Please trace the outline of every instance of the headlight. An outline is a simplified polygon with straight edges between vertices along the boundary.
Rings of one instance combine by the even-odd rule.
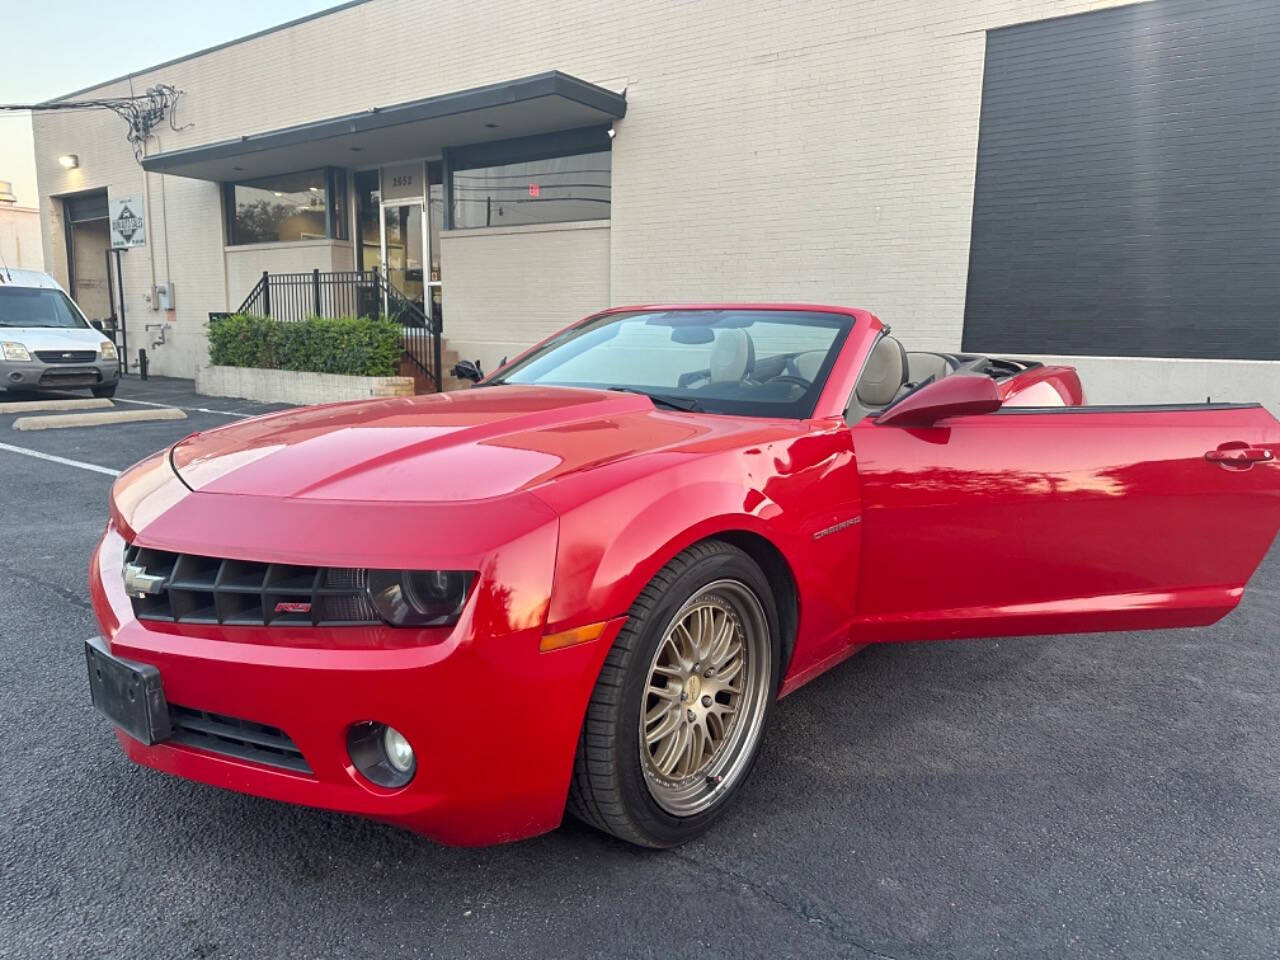
[[[456,622],[465,603],[469,589],[475,577],[475,573],[459,571],[406,571],[370,570],[368,574],[368,593],[372,603],[384,620],[395,626],[442,626]]]
[[[5,360],[12,361],[30,361],[31,357],[25,346],[21,343],[5,341],[0,346],[2,346]]]
[[[103,360],[116,360],[118,355],[114,343],[107,341],[103,341],[100,350],[100,355]]]

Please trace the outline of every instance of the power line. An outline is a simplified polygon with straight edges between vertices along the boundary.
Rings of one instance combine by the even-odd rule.
[[[143,94],[120,97],[79,100],[65,100],[31,104],[0,104],[0,110],[32,112],[44,112],[107,109],[126,121],[129,128],[126,138],[133,147],[135,158],[140,161],[147,141],[156,127],[167,117],[170,128],[177,133],[193,125],[178,126],[176,122],[177,105],[183,91],[168,84],[159,84],[147,89]]]

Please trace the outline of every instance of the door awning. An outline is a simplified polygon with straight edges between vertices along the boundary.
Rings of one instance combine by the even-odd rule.
[[[435,154],[444,148],[553,132],[607,123],[625,115],[626,95],[553,71],[515,80],[465,90],[195,147],[146,156],[141,165],[147,171],[214,181],[238,181],[323,166],[353,167],[393,162]]]

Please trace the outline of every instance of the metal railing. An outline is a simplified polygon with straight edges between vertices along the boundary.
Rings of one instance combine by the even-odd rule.
[[[321,272],[317,269],[307,273],[272,273],[265,271],[236,312],[256,314],[286,321],[297,321],[312,316],[328,317],[355,316],[386,317],[401,326],[403,352],[439,392],[441,385],[442,348],[440,319],[428,316],[420,306],[409,300],[377,270]],[[211,318],[227,315],[210,313]]]

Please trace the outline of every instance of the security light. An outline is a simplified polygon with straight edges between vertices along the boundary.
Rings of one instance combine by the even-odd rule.
[[[78,155],[72,154],[58,156],[58,162],[61,167],[68,170],[79,168],[79,160]]]

